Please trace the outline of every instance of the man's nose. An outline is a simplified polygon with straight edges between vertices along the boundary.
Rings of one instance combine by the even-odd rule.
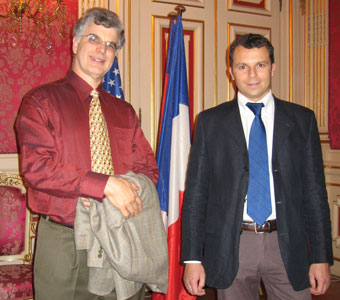
[[[97,51],[99,51],[105,54],[106,52],[106,46],[104,42],[100,43],[102,44],[97,45]]]
[[[249,76],[251,77],[255,77],[257,74],[256,69],[254,66],[253,68],[249,68]]]

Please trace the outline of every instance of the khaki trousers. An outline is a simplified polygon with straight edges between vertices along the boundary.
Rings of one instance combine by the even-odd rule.
[[[34,278],[35,300],[95,300],[99,299],[108,300],[117,300],[115,291],[106,296],[99,296],[89,293],[87,289],[88,281],[88,268],[86,264],[87,259],[85,250],[80,251],[76,251],[74,239],[74,230],[58,224],[53,223],[42,218],[40,218],[34,263]],[[128,300],[144,300],[145,288],[143,287],[138,293]]]
[[[259,300],[259,288],[260,280],[262,277],[266,290],[268,300],[311,300],[311,296],[309,288],[299,291],[295,291],[292,287],[288,279],[281,255],[278,242],[277,232],[255,234],[257,233],[244,230],[241,234],[239,256],[239,269],[236,277],[230,287],[226,289],[221,289],[217,291],[219,300]]]

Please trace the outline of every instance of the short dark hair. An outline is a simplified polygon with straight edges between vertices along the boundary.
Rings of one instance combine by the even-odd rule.
[[[239,46],[241,46],[247,49],[260,48],[264,46],[268,49],[270,59],[272,65],[274,62],[274,49],[272,45],[269,40],[265,37],[259,34],[254,34],[250,33],[241,36],[232,42],[229,49],[229,63],[231,68],[233,65],[233,58],[235,49]]]
[[[107,28],[113,28],[117,30],[118,34],[118,39],[116,51],[123,47],[124,43],[125,43],[124,30],[123,24],[115,13],[107,9],[95,7],[95,8],[88,9],[85,13],[76,23],[73,30],[73,35],[77,40],[78,42],[89,24],[93,23],[97,25],[101,25]]]

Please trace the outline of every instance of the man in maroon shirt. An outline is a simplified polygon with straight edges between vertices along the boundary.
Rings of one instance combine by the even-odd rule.
[[[78,197],[90,197],[100,201],[105,197],[127,218],[136,216],[142,208],[136,185],[127,180],[91,171],[91,161],[89,127],[89,107],[92,98],[89,93],[94,89],[98,92],[101,106],[107,125],[115,174],[123,174],[129,171],[146,174],[155,184],[159,174],[153,152],[143,134],[137,117],[131,105],[106,93],[101,86],[103,77],[112,65],[116,53],[123,45],[125,40],[123,26],[116,14],[105,9],[94,8],[90,10],[76,23],[73,34],[73,66],[64,79],[35,88],[24,96],[16,124],[20,151],[21,172],[28,186],[29,205],[32,210],[42,215],[39,226],[34,269],[35,299],[39,300],[104,299],[116,299],[115,293],[100,298],[87,292],[88,269],[86,265],[86,252],[75,251],[73,226]],[[129,299],[144,299],[144,289]]]

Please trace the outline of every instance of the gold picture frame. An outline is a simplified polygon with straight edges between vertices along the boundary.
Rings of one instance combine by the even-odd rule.
[[[266,15],[270,16],[272,13],[271,0],[227,0],[227,9],[231,11],[244,12],[254,14]]]

